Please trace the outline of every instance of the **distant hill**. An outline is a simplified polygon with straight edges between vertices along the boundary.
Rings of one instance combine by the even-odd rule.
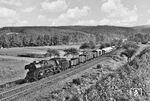
[[[31,35],[29,34],[36,35],[47,34],[52,35],[52,36],[56,34],[61,35],[59,34],[71,35],[76,33],[80,33],[81,35],[79,36],[83,36],[87,37],[87,35],[94,35],[96,39],[96,41],[103,41],[102,37],[105,37],[105,40],[108,41],[110,37],[111,39],[113,38],[117,38],[115,37],[122,38],[130,36],[128,35],[137,34],[136,29],[129,27],[125,27],[109,26],[64,26],[54,27],[42,26],[34,27],[36,26],[32,26],[30,27],[5,27],[0,29],[1,35],[3,32],[3,34],[7,32],[7,33],[10,32],[21,33]]]
[[[139,32],[143,33],[150,34],[150,25],[141,25],[143,26],[138,26],[132,27]]]
[[[137,33],[137,30],[133,29],[135,28],[130,27],[126,27],[110,26],[63,26],[65,27],[60,27],[58,28],[69,29],[76,30],[88,33],[93,34],[96,36],[96,40],[99,41],[99,40],[104,41],[100,39],[102,38],[101,37],[103,36],[107,42],[112,39],[117,38],[124,38],[129,37],[129,36]]]

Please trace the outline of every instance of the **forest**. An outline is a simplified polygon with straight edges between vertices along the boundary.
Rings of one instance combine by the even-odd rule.
[[[44,46],[59,45],[66,44],[64,45],[73,44],[81,44],[87,42],[92,41],[97,44],[103,43],[106,42],[113,42],[114,40],[127,39],[138,42],[146,43],[150,38],[149,31],[148,31],[141,28],[140,32],[138,28],[131,27],[127,27],[107,26],[61,26],[57,27],[37,26],[31,26],[29,27],[4,27],[0,29],[0,47],[6,48],[13,47],[17,47],[36,46]]]

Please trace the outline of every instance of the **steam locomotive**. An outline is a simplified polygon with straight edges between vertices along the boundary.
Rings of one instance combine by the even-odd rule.
[[[106,53],[112,52],[111,51],[115,48],[113,47],[106,47],[108,48],[99,49],[90,51],[86,53],[81,54],[76,58],[71,58],[70,60],[66,60],[66,58],[54,58],[47,60],[43,60],[36,62],[38,61],[33,61],[32,63],[25,65],[25,70],[29,70],[28,71],[25,78],[26,82],[30,82],[37,81],[41,79],[49,76],[54,75],[62,71],[64,71],[70,68],[74,68],[73,67],[86,62],[90,60],[98,57]]]

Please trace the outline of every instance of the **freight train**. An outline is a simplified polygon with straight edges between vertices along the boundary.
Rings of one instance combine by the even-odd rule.
[[[54,75],[62,71],[64,71],[70,68],[72,68],[77,65],[82,64],[95,58],[97,58],[106,53],[112,52],[111,51],[115,48],[113,47],[108,47],[101,49],[97,49],[90,51],[86,53],[81,54],[76,58],[71,58],[70,60],[66,60],[66,58],[54,58],[47,60],[43,60],[36,62],[38,61],[33,61],[33,62],[25,66],[25,70],[29,70],[28,71],[25,78],[26,82],[30,82],[37,81],[41,79],[49,76]]]

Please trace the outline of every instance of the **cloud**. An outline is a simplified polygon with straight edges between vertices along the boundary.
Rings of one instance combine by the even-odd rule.
[[[130,9],[124,6],[121,2],[121,0],[104,0],[106,1],[102,4],[101,8],[102,12],[106,13],[107,15],[107,20],[108,18],[110,22],[111,20],[114,24],[115,22],[118,23],[123,23],[123,24],[136,22],[138,18],[137,12],[137,8],[135,5],[134,8],[130,10]]]
[[[149,21],[148,19],[147,24],[150,24],[150,20]]]
[[[10,5],[18,6],[22,6],[21,0],[0,0],[0,3],[2,3]]]
[[[66,13],[61,14],[58,18],[54,19],[53,24],[54,25],[62,25],[73,24],[73,22],[75,22],[81,18],[88,15],[90,10],[91,9],[87,6],[85,6],[80,9],[79,7],[71,8],[73,9],[68,9]]]
[[[97,21],[95,20],[79,20],[79,21],[73,24],[74,25],[98,25]]]
[[[18,19],[17,21],[13,22],[12,26],[24,26],[28,24],[28,21],[26,20],[22,20]]]
[[[148,10],[148,13],[150,13],[150,10]]]
[[[0,26],[1,27],[5,26],[3,25],[8,26],[24,26],[28,24],[28,21],[27,20],[23,20],[18,17],[17,18],[9,19],[0,19],[0,23],[1,21]]]
[[[11,9],[6,8],[4,7],[0,7],[0,18],[9,18],[16,17],[17,16],[17,12]]]
[[[80,20],[76,23],[73,25],[106,25],[110,23],[110,21],[109,20],[104,18],[105,19],[99,20],[92,20],[94,19],[88,20]]]
[[[29,13],[33,11],[36,7],[29,7],[21,10],[24,12],[25,12]]]
[[[38,18],[38,20],[42,21],[46,20],[46,16],[42,15],[39,15]]]
[[[13,26],[26,25],[28,22],[25,20],[21,20],[19,16],[19,15],[15,10],[3,7],[0,7],[0,24],[1,28],[3,26]]]
[[[125,26],[131,26],[130,23],[126,23],[126,21],[120,20],[115,20],[104,18],[105,19],[97,20],[92,20],[94,19],[88,20],[80,20],[74,23],[73,25],[89,25],[93,26],[98,25],[112,25]],[[150,22],[150,21],[149,20],[149,22]]]
[[[65,10],[69,7],[68,6],[65,0],[58,0],[51,2],[50,2],[47,0],[45,0],[41,5],[41,7],[45,10],[47,10],[51,12],[60,12]]]

